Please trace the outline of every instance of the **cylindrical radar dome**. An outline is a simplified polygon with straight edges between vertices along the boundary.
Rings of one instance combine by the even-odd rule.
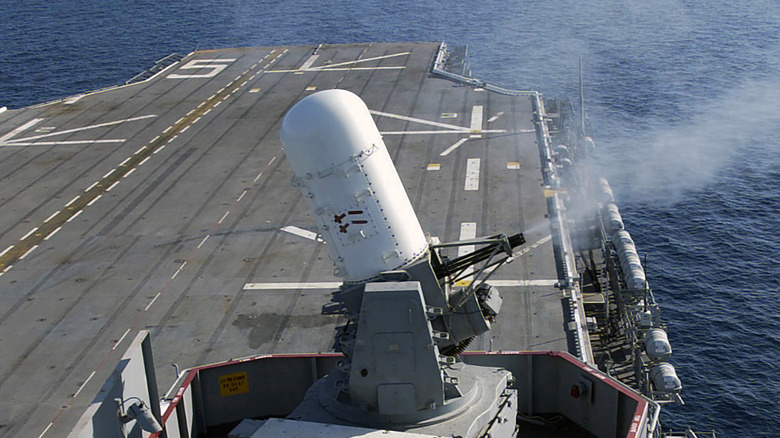
[[[428,249],[424,234],[386,147],[366,105],[357,95],[345,90],[334,89],[319,92],[306,97],[289,110],[282,123],[281,137],[285,153],[294,173],[293,184],[300,188],[326,242],[337,272],[346,282],[355,283],[370,280],[382,272],[401,268],[423,256]]]

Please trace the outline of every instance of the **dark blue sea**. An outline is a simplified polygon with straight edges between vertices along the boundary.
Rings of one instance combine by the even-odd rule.
[[[502,2],[363,1],[353,2],[197,0],[193,1],[80,1],[4,0],[0,5],[0,106],[15,108],[124,82],[169,53],[235,46],[386,41],[445,41],[452,45],[468,45],[473,76],[508,88],[541,90],[546,96],[578,99],[578,58],[583,57],[588,128],[597,145],[601,172],[611,181],[628,228],[647,259],[648,280],[662,306],[674,352],[673,361],[684,386],[685,406],[667,407],[661,419],[665,428],[715,430],[719,437],[780,436],[780,173],[780,3],[776,0],[581,0]]]

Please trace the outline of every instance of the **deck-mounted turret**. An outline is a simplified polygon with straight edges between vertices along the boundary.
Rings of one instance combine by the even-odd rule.
[[[512,249],[525,242],[521,233],[510,237],[503,235],[452,244],[429,245],[379,132],[364,102],[357,96],[345,90],[328,90],[311,95],[294,106],[286,115],[281,132],[285,152],[295,175],[292,183],[301,189],[336,265],[335,273],[345,279],[337,298],[349,321],[339,333],[337,343],[346,358],[336,370],[313,386],[306,399],[288,418],[387,429],[425,431],[432,434],[474,436],[497,417],[501,417],[491,436],[512,436],[516,414],[515,391],[508,388],[512,373],[501,369],[466,365],[451,357],[464,349],[472,338],[488,331],[503,302],[495,288],[484,282],[495,268],[511,259]],[[465,244],[482,246],[472,253],[448,261],[438,252],[445,247]],[[454,280],[469,276],[466,286],[454,287]]]

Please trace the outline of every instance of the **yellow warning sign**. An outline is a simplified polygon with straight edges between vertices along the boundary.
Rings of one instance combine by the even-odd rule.
[[[220,391],[221,396],[230,396],[249,392],[249,386],[247,372],[239,372],[237,373],[227,374],[219,377]]]

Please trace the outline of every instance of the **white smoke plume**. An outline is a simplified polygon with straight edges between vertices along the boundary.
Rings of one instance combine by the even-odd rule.
[[[611,182],[616,181],[613,187],[621,187],[620,196],[647,202],[679,202],[688,191],[702,189],[716,178],[719,172],[733,160],[749,158],[752,153],[774,149],[780,152],[780,140],[772,136],[780,127],[780,79],[750,81],[726,92],[722,97],[706,104],[688,107],[679,116],[679,121],[675,126],[651,128],[651,132],[638,138],[612,139],[607,151],[600,151],[601,156],[607,155],[603,172]]]

